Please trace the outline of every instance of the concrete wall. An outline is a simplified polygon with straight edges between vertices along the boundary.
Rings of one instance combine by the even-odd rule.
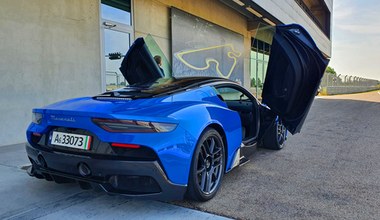
[[[86,0],[1,0],[0,5],[0,117],[1,124],[0,129],[0,145],[20,143],[25,141],[25,131],[31,120],[31,112],[33,107],[40,107],[56,101],[73,97],[91,95],[101,92],[99,6],[98,1]]]
[[[320,94],[325,95],[345,94],[352,93],[365,92],[380,89],[380,81],[378,80],[368,79],[360,77],[355,76],[343,75],[340,74],[338,75],[325,72],[320,84],[321,90]]]
[[[330,95],[345,94],[356,93],[373,91],[378,90],[380,87],[378,86],[330,86],[328,87],[322,87],[321,91],[321,95]]]
[[[251,0],[259,5],[279,20],[285,24],[293,23],[297,23],[302,25],[311,35],[315,41],[320,50],[328,56],[331,57],[331,41],[319,28],[300,7],[294,0],[270,0],[272,1],[264,0]],[[326,4],[332,14],[333,0],[325,0]]]
[[[134,23],[135,37],[144,37],[148,34],[151,34],[157,42],[169,60],[171,59],[171,32],[170,7],[175,7],[228,29],[244,36],[244,43],[246,51],[244,51],[244,70],[246,87],[249,87],[250,80],[249,77],[249,61],[251,38],[251,33],[247,29],[247,21],[245,17],[227,6],[216,0],[194,0],[190,1],[184,0],[134,0]]]

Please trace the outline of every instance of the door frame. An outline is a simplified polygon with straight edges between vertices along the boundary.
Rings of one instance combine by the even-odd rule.
[[[256,126],[255,130],[256,134],[248,139],[244,140],[243,138],[242,140],[242,144],[246,146],[248,146],[252,145],[257,142],[258,134],[259,136],[260,122],[260,104],[256,97],[248,90],[245,88],[241,86],[237,85],[233,83],[220,83],[212,86],[216,89],[224,87],[226,87],[234,89],[242,93],[246,96],[248,97],[252,104],[252,112],[255,118],[254,119],[256,123],[250,126]],[[229,108],[231,110],[236,112],[238,111],[233,110]],[[227,106],[226,101],[222,101],[225,102]],[[239,117],[240,119],[240,114]]]

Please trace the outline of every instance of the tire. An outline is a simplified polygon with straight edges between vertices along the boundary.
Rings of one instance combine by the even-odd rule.
[[[287,139],[287,130],[280,119],[277,116],[275,120],[272,124],[268,129],[262,140],[262,144],[261,147],[264,148],[274,150],[280,150],[284,147],[286,139]]]
[[[225,167],[225,152],[223,140],[220,134],[215,130],[211,128],[207,128],[202,134],[198,141],[195,151],[193,155],[189,177],[187,192],[187,198],[197,201],[206,201],[212,199],[216,194],[221,184],[224,173]]]

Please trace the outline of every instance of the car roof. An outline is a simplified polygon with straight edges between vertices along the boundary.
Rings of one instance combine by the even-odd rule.
[[[217,77],[198,76],[196,77],[178,77],[180,78],[173,77],[173,83],[184,84],[188,85],[186,86],[191,86],[192,84],[195,86],[203,85],[211,83],[220,82],[224,82],[235,83],[235,82],[225,78]]]
[[[162,79],[161,83],[157,84],[153,83],[147,83],[139,85],[133,85],[122,88],[112,91],[106,92],[94,97],[95,98],[107,98],[111,97],[116,98],[123,98],[127,97],[140,98],[144,98],[155,97],[165,95],[173,94],[202,86],[223,84],[224,83],[237,84],[237,83],[228,79],[223,78],[219,77],[206,77],[200,76],[198,77],[183,77],[177,78],[173,77],[169,78],[160,78]]]

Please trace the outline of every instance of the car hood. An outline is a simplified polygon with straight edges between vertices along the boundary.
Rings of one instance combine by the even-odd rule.
[[[144,84],[156,81],[158,78],[163,77],[162,72],[150,53],[148,48],[143,38],[137,38],[128,51],[123,60],[121,64],[120,70],[124,77],[130,85]]]
[[[300,132],[302,126],[309,111],[324,72],[328,64],[329,60],[324,57],[307,31],[302,26],[295,24],[290,25],[282,25],[276,26],[276,30],[273,38],[266,77],[264,83],[262,97],[263,103],[269,106],[273,112],[280,116],[287,129],[293,134]]]

